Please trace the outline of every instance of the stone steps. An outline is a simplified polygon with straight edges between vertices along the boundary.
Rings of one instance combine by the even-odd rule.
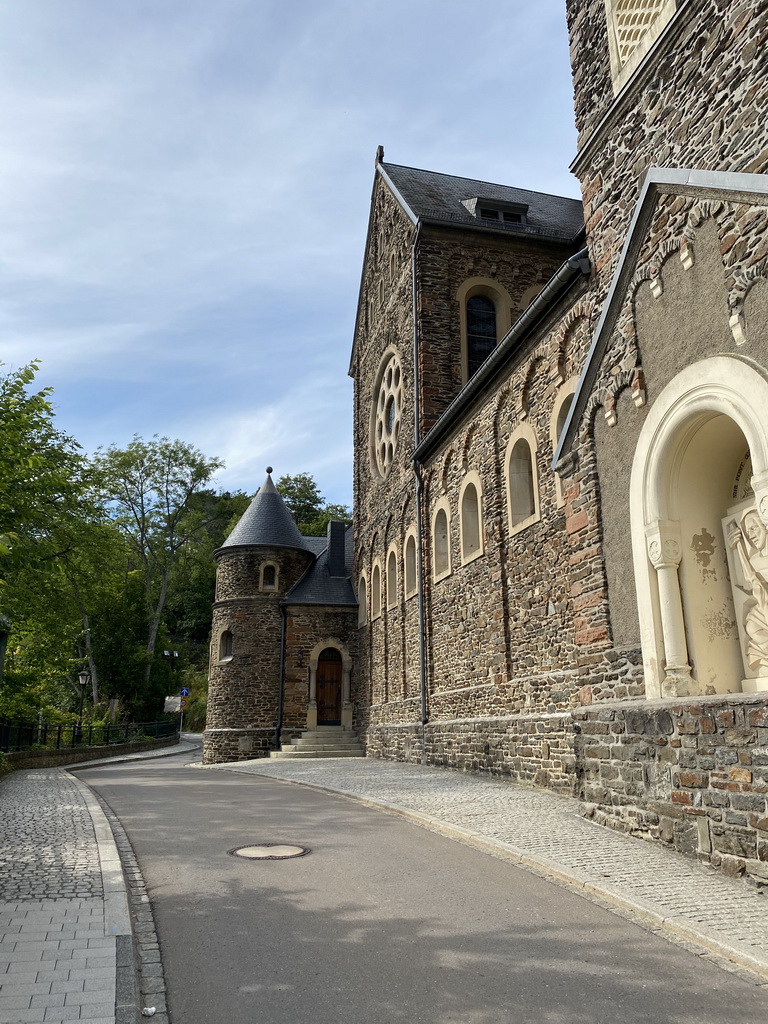
[[[288,743],[284,743],[280,751],[270,751],[270,758],[305,758],[328,757],[364,757],[364,752],[357,734],[340,726],[321,726],[314,730],[304,731],[300,737]]]

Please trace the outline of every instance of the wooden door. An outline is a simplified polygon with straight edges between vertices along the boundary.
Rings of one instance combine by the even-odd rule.
[[[341,725],[341,717],[342,661],[340,652],[332,648],[327,648],[320,655],[317,668],[316,679],[317,725]]]

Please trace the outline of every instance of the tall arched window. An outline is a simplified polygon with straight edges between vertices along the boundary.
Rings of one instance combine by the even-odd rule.
[[[433,544],[433,568],[435,581],[449,575],[451,570],[450,559],[450,542],[448,509],[441,505],[434,514],[432,534]]]
[[[485,295],[474,295],[467,300],[466,309],[467,335],[467,354],[468,378],[472,377],[494,349],[497,339],[496,308],[492,299]]]
[[[460,525],[462,563],[465,564],[482,554],[482,537],[481,504],[479,482],[476,472],[467,475],[463,484],[460,499]]]
[[[416,594],[418,585],[417,578],[416,551],[416,541],[414,533],[409,533],[405,545],[405,555],[404,559],[405,567],[405,597],[407,598]]]
[[[553,455],[556,451],[570,409],[574,399],[579,378],[575,376],[563,384],[556,396],[550,421],[550,431]],[[562,507],[564,503],[561,478],[555,473],[556,501],[557,507]]]
[[[359,579],[358,594],[358,624],[363,625],[367,623],[367,581],[363,574]]]
[[[378,618],[381,614],[381,569],[377,562],[373,568],[372,572],[371,595],[371,615],[372,619]]]
[[[397,603],[397,558],[394,550],[390,550],[387,560],[386,590],[387,596],[387,608],[390,609],[395,607]]]
[[[219,640],[219,660],[222,661],[231,658],[233,655],[233,637],[231,631],[226,630],[221,633]]]
[[[510,533],[515,533],[540,519],[536,457],[537,447],[535,434],[531,426],[523,423],[511,436],[507,446],[505,462]]]

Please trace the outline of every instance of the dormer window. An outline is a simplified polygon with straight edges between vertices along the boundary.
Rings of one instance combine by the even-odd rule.
[[[484,199],[480,197],[473,198],[461,201],[463,205],[473,217],[489,226],[520,227],[526,225],[528,207],[524,204],[516,204],[493,199]]]
[[[483,220],[492,221],[498,223],[520,225],[524,223],[524,216],[522,212],[506,211],[483,207],[480,210],[480,218]]]

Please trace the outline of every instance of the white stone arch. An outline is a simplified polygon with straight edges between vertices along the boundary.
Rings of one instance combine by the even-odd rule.
[[[475,296],[481,295],[493,300],[496,313],[496,344],[508,333],[511,326],[511,313],[512,303],[509,293],[498,281],[484,277],[474,277],[464,281],[457,290],[456,297],[459,305],[460,319],[461,353],[462,379],[465,384],[469,378],[468,357],[467,301]]]
[[[721,524],[735,498],[732,480],[746,449],[751,459],[753,500],[763,524],[768,527],[768,375],[757,364],[737,356],[719,355],[688,366],[671,380],[651,407],[638,439],[630,483],[630,517],[640,630],[648,698],[766,688],[744,678],[743,649],[738,633],[728,566],[728,543]],[[702,560],[702,538],[707,538],[706,558]]]
[[[530,423],[523,422],[513,431],[507,443],[504,459],[504,474],[506,486],[508,521],[510,536],[516,534],[536,522],[540,520],[540,505],[537,464],[538,443],[535,431]],[[529,460],[526,466],[517,464],[516,447],[521,440],[527,443]],[[522,508],[523,491],[527,492],[530,485],[530,507]]]
[[[342,661],[342,700],[341,723],[344,728],[351,728],[353,721],[353,709],[351,701],[351,681],[352,659],[347,645],[336,637],[330,636],[318,642],[311,650],[309,656],[309,698],[307,716],[307,728],[313,730],[317,728],[317,670],[320,654],[328,648],[336,649],[340,653]]]
[[[484,554],[483,495],[482,479],[477,471],[467,471],[462,481],[458,501],[461,565],[466,565]],[[473,487],[475,492],[475,500],[465,503],[465,496],[469,487]]]

